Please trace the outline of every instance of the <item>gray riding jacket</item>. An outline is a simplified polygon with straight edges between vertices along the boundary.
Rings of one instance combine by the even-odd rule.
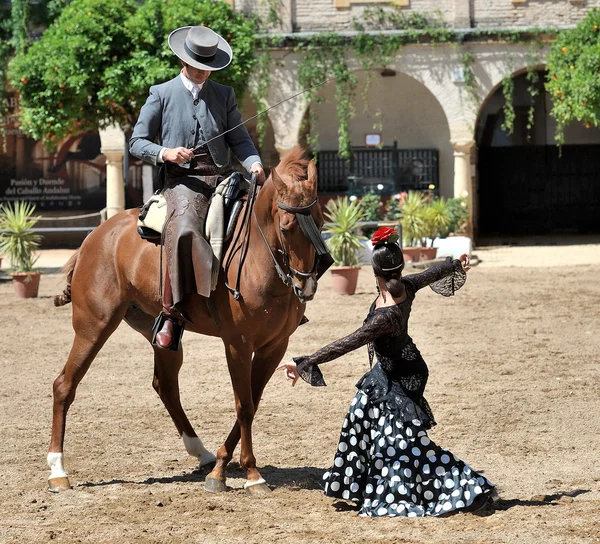
[[[192,149],[240,123],[242,119],[236,103],[234,92],[232,88],[207,79],[195,100],[178,75],[172,80],[150,88],[149,96],[141,111],[130,141],[130,154],[156,166],[159,152],[164,147],[172,148],[181,147]],[[231,149],[244,168],[248,171],[252,164],[261,160],[245,126],[243,125],[228,133],[208,143],[208,149],[217,167],[224,168],[230,165],[229,149]],[[189,168],[189,162],[181,166]]]

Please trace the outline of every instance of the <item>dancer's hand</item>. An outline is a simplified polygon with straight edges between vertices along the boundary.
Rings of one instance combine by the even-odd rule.
[[[286,362],[280,364],[275,370],[284,370],[287,379],[292,381],[292,386],[296,386],[295,385],[299,377],[300,377],[297,371],[296,363],[292,361]]]
[[[459,257],[459,261],[461,262],[463,269],[465,272],[469,270],[470,270],[470,257],[467,253],[463,254]]]

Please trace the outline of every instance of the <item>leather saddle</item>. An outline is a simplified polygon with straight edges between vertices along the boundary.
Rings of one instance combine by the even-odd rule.
[[[210,242],[216,257],[220,259],[222,250],[222,245],[231,238],[240,212],[243,204],[243,198],[247,191],[249,184],[240,172],[234,172],[217,186],[211,199],[205,227],[204,237]],[[161,244],[162,234],[167,218],[167,203],[162,191],[157,191],[144,204],[140,209],[137,229],[141,238],[157,245]]]

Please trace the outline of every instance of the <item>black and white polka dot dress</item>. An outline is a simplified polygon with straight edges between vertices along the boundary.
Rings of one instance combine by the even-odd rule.
[[[332,343],[310,356],[294,358],[301,377],[312,385],[325,385],[318,364],[332,360],[365,344],[369,346],[369,361],[378,361],[357,384],[358,391],[343,423],[337,450],[331,468],[323,475],[326,495],[355,502],[360,506],[359,514],[368,517],[391,516],[434,516],[469,508],[478,497],[491,494],[494,488],[490,482],[450,452],[436,445],[426,433],[435,423],[431,410],[423,395],[428,376],[427,366],[408,333],[408,318],[416,292],[426,285],[444,296],[450,296],[465,283],[465,274],[458,260],[431,267],[424,272],[403,278],[407,297],[398,305],[376,309],[373,304],[362,327],[348,336]]]
[[[375,407],[364,392],[358,391],[344,420],[337,450],[332,467],[324,474],[325,494],[332,497],[353,501],[360,505],[359,515],[372,517],[387,516],[402,516],[415,517],[429,515],[433,516],[469,507],[478,496],[492,491],[494,485],[450,452],[438,446],[430,440],[420,421],[416,419],[407,424],[385,409],[385,403]]]

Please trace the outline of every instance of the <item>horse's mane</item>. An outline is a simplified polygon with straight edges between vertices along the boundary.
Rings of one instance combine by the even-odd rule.
[[[288,176],[293,180],[298,181],[302,179],[306,179],[307,166],[310,161],[305,155],[304,149],[299,145],[295,145],[292,149],[285,154],[276,168],[277,172],[280,176]]]

